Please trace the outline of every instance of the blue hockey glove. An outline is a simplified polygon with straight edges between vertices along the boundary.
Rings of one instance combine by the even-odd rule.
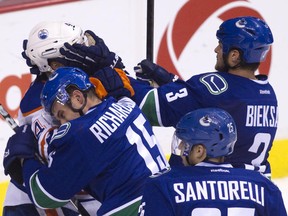
[[[114,67],[123,69],[124,67],[123,63],[121,58],[113,52],[111,52],[102,39],[97,36],[91,31],[87,30],[85,33],[89,32],[90,38],[95,40],[95,45],[87,46],[83,44],[76,44],[70,45],[69,43],[65,43],[63,48],[60,49],[60,53],[64,56],[64,59],[70,62],[75,65],[79,64],[82,66],[78,66],[90,75],[99,70],[105,67],[109,66],[114,69]]]
[[[134,67],[134,70],[136,74],[136,78],[139,80],[144,81],[148,81],[149,83],[152,79],[153,80],[160,86],[170,82],[174,82],[179,78],[178,76],[171,73],[170,73],[162,67],[150,61],[145,59],[146,60],[142,60],[138,65]]]
[[[24,59],[26,60],[26,64],[30,69],[30,73],[32,74],[39,75],[40,73],[40,71],[37,65],[34,64],[31,60],[26,54],[28,40],[26,39],[24,40],[23,41],[23,50],[21,54]]]
[[[103,50],[105,50],[107,49],[110,53],[110,55],[108,53],[108,57],[106,61],[107,61],[107,65],[104,67],[108,66],[112,67],[113,68],[119,68],[124,70],[125,67],[122,61],[121,57],[120,57],[113,52],[111,52],[110,51],[108,47],[106,45],[103,39],[97,36],[94,32],[90,30],[86,30],[84,34],[87,38],[88,40],[88,44],[89,46],[94,45],[102,47]],[[109,61],[112,63],[109,65]],[[104,55],[105,51],[104,53],[103,51],[103,57]],[[110,57],[110,61],[109,58],[109,56]],[[126,74],[126,71],[125,72]]]
[[[7,144],[4,155],[3,160],[4,171],[5,175],[10,175],[10,177],[18,183],[21,184],[23,183],[22,168],[22,163],[23,159],[34,158],[37,151],[37,142],[31,129],[30,125],[25,125],[18,128],[15,134],[10,137],[7,143]]]
[[[130,97],[131,97],[135,94],[134,91],[133,87],[131,86],[130,81],[126,74],[122,69],[116,68],[112,69],[111,67],[106,67],[102,69],[93,74],[93,77],[90,77],[90,81],[95,85],[96,89],[95,89],[97,96],[101,99],[103,99],[109,96],[112,96],[118,99],[125,96]]]

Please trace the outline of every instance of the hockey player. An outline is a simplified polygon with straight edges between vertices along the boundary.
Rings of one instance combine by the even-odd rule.
[[[10,138],[7,144],[11,157],[25,158],[23,164],[23,175],[29,196],[38,207],[45,208],[55,208],[63,206],[73,196],[83,188],[102,203],[98,211],[98,215],[137,215],[142,193],[142,186],[147,177],[170,169],[165,156],[161,151],[151,127],[140,110],[130,98],[124,97],[118,101],[112,97],[102,101],[96,96],[95,90],[86,73],[79,69],[68,67],[62,67],[57,69],[45,84],[42,93],[41,99],[46,111],[55,117],[62,124],[54,135],[48,148],[49,156],[49,165],[47,166],[34,159],[33,140],[34,134],[22,127],[22,133],[17,133]],[[109,67],[104,70],[114,70]]]
[[[88,30],[84,32],[79,26],[66,22],[58,21],[50,21],[37,24],[31,31],[28,40],[24,40],[23,45],[24,51],[22,54],[30,68],[30,72],[36,76],[36,77],[21,101],[18,118],[20,126],[26,124],[32,124],[33,131],[38,140],[38,147],[39,153],[44,161],[48,163],[47,142],[56,127],[49,116],[43,113],[40,101],[40,94],[45,83],[51,73],[60,66],[67,65],[79,66],[87,71],[95,71],[106,66],[116,66],[122,68],[124,67],[119,57],[114,53],[109,50],[102,39],[95,35],[92,31]],[[45,210],[37,208],[34,206],[25,192],[22,185],[16,182],[22,179],[14,175],[8,187],[5,199],[3,211],[3,216],[16,216],[27,215],[31,216],[46,215],[79,215],[75,208],[70,203],[63,208]],[[85,48],[94,51],[89,53],[93,55],[94,63],[92,67],[62,58],[60,51],[64,46],[65,42],[67,47],[76,43],[81,44],[85,44]],[[97,210],[100,204],[91,197],[82,192],[77,195],[77,199],[86,202],[82,202],[89,214],[94,214]],[[10,161],[4,160],[5,174],[13,174],[13,168],[10,167]]]
[[[215,68],[218,72],[211,72],[199,74],[192,77],[186,81],[181,80],[160,66],[146,60],[143,60],[140,64],[142,70],[136,70],[136,76],[141,79],[151,79],[161,86],[156,88],[138,81],[130,77],[131,83],[135,92],[133,99],[146,115],[150,123],[155,126],[171,126],[175,127],[180,118],[190,111],[200,108],[207,107],[216,107],[221,108],[229,112],[233,117],[238,127],[238,133],[239,137],[236,143],[234,152],[226,159],[235,166],[259,171],[265,174],[266,176],[271,177],[271,170],[270,165],[267,159],[276,133],[278,121],[278,102],[273,87],[269,84],[267,76],[263,75],[257,75],[257,70],[261,62],[264,62],[273,40],[273,36],[269,27],[263,20],[249,16],[231,18],[223,22],[216,33],[219,43],[215,50],[217,57]],[[170,156],[170,163],[174,165],[181,163],[181,159],[173,154]],[[81,53],[76,51],[74,55],[69,55],[69,59],[77,59]]]
[[[191,112],[182,117],[176,126],[175,137],[175,142],[172,148],[176,148],[175,152],[180,152],[185,167],[174,167],[168,173],[149,179],[144,186],[144,192],[139,211],[139,216],[155,216],[162,215],[169,216],[176,215],[211,215],[215,216],[226,215],[239,215],[252,216],[256,215],[267,216],[287,216],[281,193],[278,187],[260,173],[255,171],[238,168],[232,168],[232,165],[224,162],[224,158],[233,152],[233,148],[237,138],[236,126],[230,114],[221,109],[215,108],[203,108]]]
[[[153,125],[168,126],[175,126],[181,117],[192,110],[205,107],[216,107],[221,108],[229,112],[235,120],[238,130],[238,138],[233,153],[227,157],[227,161],[238,167],[244,167],[248,169],[257,170],[271,177],[271,171],[269,163],[267,159],[275,136],[278,122],[278,104],[276,96],[272,86],[268,82],[267,76],[263,75],[256,75],[257,70],[261,62],[263,62],[273,41],[272,31],[264,21],[254,17],[247,16],[234,18],[224,21],[220,26],[216,34],[219,41],[218,45],[214,50],[217,55],[217,61],[215,66],[216,72],[203,73],[192,77],[186,81],[181,80],[169,73],[162,67],[146,60],[141,62],[142,72],[138,71],[137,76],[141,78],[151,78],[161,85],[159,88],[153,88],[148,85],[144,86],[140,83],[131,79],[132,85],[135,91],[135,100],[145,114]],[[171,159],[173,163],[176,157],[172,153]]]

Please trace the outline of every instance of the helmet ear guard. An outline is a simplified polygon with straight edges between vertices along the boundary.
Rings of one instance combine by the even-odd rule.
[[[201,144],[205,146],[207,154],[207,157],[212,158],[223,156],[227,156],[233,152],[235,141],[236,143],[237,137],[236,125],[230,114],[225,111],[221,109],[215,108],[203,108],[191,112],[182,117],[176,126],[175,136],[182,141],[176,140],[176,145],[172,146],[172,150],[177,151],[181,150],[181,155],[188,156],[191,150],[194,145]]]
[[[241,50],[243,54],[242,59],[247,63],[256,63],[263,62],[265,59],[272,43],[273,43],[273,36],[271,31],[268,25],[262,20],[258,18],[249,16],[244,16],[227,20],[222,23],[219,28],[216,34],[218,40],[222,43],[223,49],[223,55],[227,55],[230,50],[234,48]]]
[[[84,36],[83,30],[78,26],[66,22],[58,21],[52,22],[42,22],[36,25],[31,31],[29,35],[27,46],[25,53],[30,59],[32,64],[37,65],[41,73],[42,72],[50,72],[54,70],[49,66],[48,59],[51,59],[61,57],[60,50],[61,46],[62,48],[66,42],[71,44],[78,43],[85,43],[86,39],[86,36]]]

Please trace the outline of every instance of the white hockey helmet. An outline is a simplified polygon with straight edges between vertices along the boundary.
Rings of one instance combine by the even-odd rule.
[[[71,44],[78,43],[85,43],[85,37],[83,31],[80,27],[73,24],[61,21],[45,21],[36,25],[30,32],[27,45],[26,54],[30,59],[32,64],[36,64],[41,72],[50,72],[54,70],[50,67],[48,63],[48,59],[51,59],[61,57],[60,48],[63,47],[64,43],[67,42]]]

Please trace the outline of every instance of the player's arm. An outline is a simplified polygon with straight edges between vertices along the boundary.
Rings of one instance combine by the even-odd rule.
[[[170,203],[169,199],[171,199],[170,195],[169,194],[165,194],[165,190],[161,189],[161,186],[158,181],[154,181],[154,179],[148,179],[144,187],[144,191],[143,195],[139,209],[139,215],[143,216],[148,215],[146,216],[153,215],[166,215],[164,216],[174,215],[173,209]]]
[[[69,200],[69,199],[82,190],[83,186],[86,185],[94,174],[91,170],[91,165],[89,160],[82,152],[80,147],[84,140],[79,140],[74,129],[70,127],[69,123],[61,125],[53,139],[49,145],[49,162],[48,166],[37,166],[37,161],[30,159],[24,161],[23,170],[24,181],[27,188],[28,195],[35,205],[41,208],[57,208],[66,204]]]
[[[198,102],[196,97],[189,95],[192,94],[193,96],[193,90],[192,86],[188,83],[181,80],[176,80],[178,81],[168,83],[157,88],[151,87],[142,83],[137,80],[131,80],[131,85],[135,91],[135,95],[133,99],[136,103],[142,110],[150,122],[154,126],[175,126],[181,117],[182,116],[193,109],[195,107],[199,106]]]
[[[269,183],[264,186],[266,188],[265,190],[267,191],[267,195],[265,197],[265,203],[266,207],[267,215],[287,215],[287,210],[286,212],[285,206],[281,192],[277,186],[272,182],[269,181],[271,180],[264,180]],[[269,193],[267,189],[269,189]],[[261,177],[262,179],[262,176]]]
[[[182,80],[176,75],[169,72],[164,68],[148,60],[144,59],[138,65],[134,67],[134,69],[136,76],[136,80],[131,81],[133,87],[135,91],[135,97],[133,98],[148,118],[151,124],[155,126],[171,126],[175,125],[178,118],[177,112],[178,113],[186,114],[184,113],[185,107],[177,101],[185,102],[183,100],[187,97],[190,86]],[[155,89],[155,82],[157,86]]]
[[[174,82],[180,78],[176,75],[169,72],[164,68],[150,61],[151,60],[144,59],[136,66],[134,68],[135,73],[137,80],[138,80],[150,83],[150,85],[154,87],[158,87],[171,82]]]

